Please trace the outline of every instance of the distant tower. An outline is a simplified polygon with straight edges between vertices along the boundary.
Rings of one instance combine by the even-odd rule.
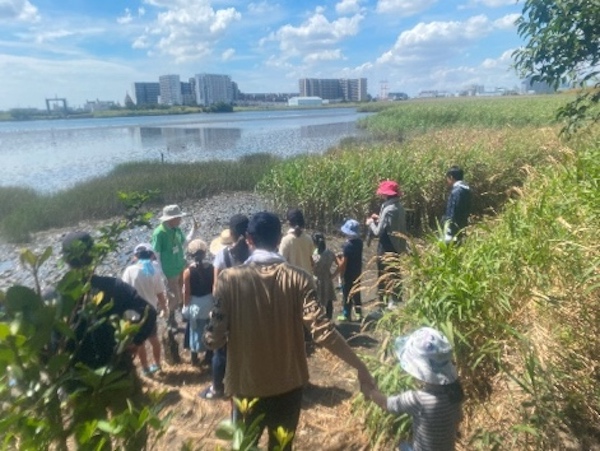
[[[127,91],[126,94],[124,101],[125,107],[130,108],[131,108],[135,105],[131,97]]]
[[[388,82],[387,80],[383,80],[381,81],[380,82],[380,90],[379,99],[382,101],[387,101],[388,99]]]

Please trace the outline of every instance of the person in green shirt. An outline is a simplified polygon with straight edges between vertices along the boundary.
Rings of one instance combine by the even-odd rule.
[[[198,225],[195,219],[191,230],[186,238],[180,227],[183,217],[189,214],[183,213],[178,205],[168,205],[163,208],[163,213],[159,220],[162,223],[153,231],[152,240],[152,246],[160,263],[163,273],[167,281],[168,299],[167,307],[168,313],[168,325],[177,329],[177,323],[175,319],[175,311],[182,306],[183,272],[186,266],[185,252],[184,252],[187,241],[191,240],[197,229]]]

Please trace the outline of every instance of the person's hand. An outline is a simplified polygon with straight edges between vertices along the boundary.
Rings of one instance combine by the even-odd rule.
[[[366,391],[370,392],[377,388],[376,383],[373,377],[365,367],[364,369],[358,369],[358,377],[360,384],[361,391],[364,395]]]
[[[379,219],[379,215],[374,213],[371,215],[371,219],[374,221],[380,220]]]

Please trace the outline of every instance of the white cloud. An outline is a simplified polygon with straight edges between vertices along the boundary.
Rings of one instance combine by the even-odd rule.
[[[470,4],[474,6],[477,5],[481,5],[492,8],[498,8],[498,7],[514,5],[519,3],[519,0],[471,0]]]
[[[340,49],[333,50],[326,50],[318,52],[310,53],[303,58],[304,62],[309,63],[315,63],[321,61],[328,61],[339,60],[344,59],[343,55]]]
[[[234,57],[235,53],[235,49],[231,48],[229,48],[223,52],[221,56],[221,59],[224,61],[228,61],[232,59]]]
[[[378,0],[376,10],[378,13],[395,14],[402,16],[411,16],[426,10],[435,4],[438,0]]]
[[[282,53],[281,57],[285,59],[307,54],[317,54],[321,52],[331,50],[331,46],[342,41],[346,38],[357,35],[360,29],[360,24],[364,17],[362,14],[356,14],[351,17],[343,17],[336,20],[330,21],[323,15],[322,10],[317,9],[317,11],[303,23],[298,27],[288,24],[283,26],[261,41],[263,45],[270,41],[274,41],[279,43],[279,48]]]
[[[148,4],[166,10],[159,13],[156,19],[141,36],[137,37],[133,43],[133,48],[148,48],[151,55],[156,53],[173,57],[177,63],[196,60],[211,54],[213,49],[220,38],[234,22],[241,20],[241,14],[235,8],[213,9],[209,0],[144,0]]]
[[[521,18],[521,14],[515,13],[513,14],[509,14],[502,17],[501,18],[494,21],[494,25],[496,28],[503,29],[511,29],[516,27],[515,23],[517,19]]]
[[[0,0],[0,22],[20,21],[21,22],[37,22],[40,20],[40,16],[37,7],[35,6],[27,0]]]
[[[117,23],[122,24],[127,24],[133,21],[133,18],[129,9],[130,8],[125,8],[125,12],[123,16],[121,16],[116,19]]]
[[[361,0],[343,0],[336,4],[335,8],[337,13],[341,15],[348,15],[358,13],[361,9],[360,4]]]
[[[500,67],[506,68],[510,67],[513,61],[512,55],[516,49],[509,49],[504,52],[499,58],[494,59],[490,58],[486,58],[481,65],[485,69],[494,69]]]
[[[469,44],[487,35],[492,29],[492,24],[486,16],[480,15],[469,18],[466,22],[457,21],[421,23],[417,24],[413,29],[401,33],[393,47],[378,58],[377,63],[389,63],[403,65],[418,61],[429,61],[436,63],[453,58],[455,53],[459,51]]]

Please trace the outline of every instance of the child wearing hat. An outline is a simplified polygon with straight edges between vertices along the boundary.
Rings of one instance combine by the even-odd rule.
[[[458,432],[458,426],[462,418],[462,403],[464,395],[452,358],[452,348],[447,338],[434,328],[422,327],[406,337],[397,338],[395,344],[395,352],[402,368],[408,373],[423,383],[420,389],[407,391],[398,395],[387,397],[376,388],[364,386],[361,390],[366,398],[374,402],[386,411],[399,415],[405,413],[411,415],[413,422],[412,434],[413,444],[401,443],[400,450],[429,451],[454,451]]]
[[[343,313],[337,317],[337,321],[351,321],[351,314],[353,304],[357,321],[362,321],[362,306],[360,290],[358,284],[358,280],[362,272],[362,264],[363,242],[360,236],[360,224],[355,219],[348,219],[340,229],[347,239],[342,248],[342,252],[337,255],[337,260],[340,274],[342,278]]]

